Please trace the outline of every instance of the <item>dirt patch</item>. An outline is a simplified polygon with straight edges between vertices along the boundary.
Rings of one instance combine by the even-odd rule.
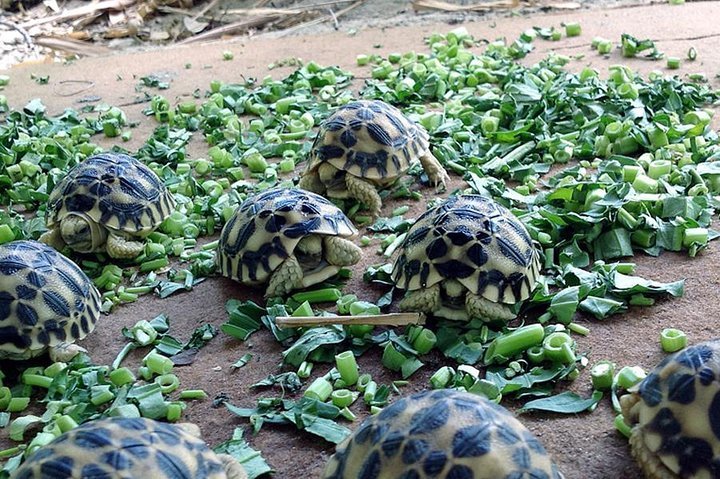
[[[163,71],[172,77],[170,88],[162,93],[171,101],[189,98],[195,89],[207,90],[210,80],[237,81],[244,77],[282,76],[289,69],[267,70],[267,64],[289,57],[299,57],[325,64],[336,64],[355,72],[359,83],[369,72],[354,65],[356,54],[376,52],[385,55],[394,51],[424,50],[423,38],[434,31],[445,32],[451,27],[443,23],[407,26],[379,30],[363,27],[351,35],[346,31],[289,38],[258,38],[149,52],[126,53],[104,58],[89,58],[67,65],[38,65],[10,70],[11,83],[4,92],[12,107],[19,108],[32,98],[42,98],[53,114],[71,106],[78,109],[80,98],[95,94],[111,105],[123,105],[130,121],[140,122],[126,148],[138,148],[156,126],[142,114],[143,104],[133,104],[139,77]],[[573,70],[592,65],[605,74],[609,65],[623,62],[644,73],[659,67],[655,62],[622,59],[617,52],[605,59],[588,48],[591,37],[598,35],[618,40],[623,31],[659,40],[658,46],[670,55],[683,56],[691,44],[699,51],[699,59],[678,74],[702,71],[717,85],[714,75],[720,71],[720,58],[714,54],[719,29],[713,20],[720,15],[719,2],[703,2],[674,7],[665,5],[556,14],[463,23],[476,38],[514,37],[530,26],[559,26],[562,21],[577,20],[583,25],[583,36],[552,44],[538,41],[537,50],[525,61],[534,62],[551,50],[571,55],[584,55],[571,62]],[[658,340],[662,327],[681,327],[695,343],[715,337],[720,311],[718,244],[714,244],[695,259],[668,253],[658,258],[636,257],[639,275],[662,281],[686,280],[686,296],[602,321],[578,320],[592,331],[588,337],[578,339],[578,350],[586,353],[592,362],[605,358],[623,365],[641,365],[648,369],[663,357]],[[605,399],[594,413],[566,417],[532,414],[520,418],[542,440],[568,479],[634,477],[640,474],[631,460],[626,442],[615,432],[609,400]],[[257,293],[223,278],[210,278],[192,291],[163,300],[145,297],[102,318],[97,330],[83,342],[97,363],[109,363],[122,346],[121,328],[164,312],[170,317],[173,336],[186,339],[194,328],[207,321],[218,326],[226,319],[224,304],[230,298],[259,300]],[[251,407],[259,397],[276,394],[249,389],[249,385],[281,370],[281,349],[267,331],[260,331],[243,343],[220,334],[201,351],[193,365],[176,369],[184,388],[204,388],[212,397],[225,392],[236,406]],[[317,477],[334,447],[290,428],[266,425],[258,435],[248,435],[252,445],[260,450],[277,472],[276,477],[294,479]],[[208,443],[216,444],[229,438],[235,426],[249,426],[222,408],[213,408],[210,401],[190,403],[184,417],[199,424]],[[362,282],[361,273],[367,265],[381,261],[370,248],[346,289],[365,299],[375,300],[379,293]],[[429,375],[446,362],[433,354],[403,390],[403,394],[427,388]],[[379,367],[379,352],[373,351],[359,358],[360,368],[385,384],[399,377]],[[65,97],[62,81],[91,81],[91,87],[81,93]],[[585,371],[569,388],[587,396],[590,392],[589,373]],[[254,355],[251,363],[234,373],[229,366],[248,351]],[[204,156],[208,147],[197,138],[189,149],[191,157]],[[30,73],[51,78],[46,86],[29,81]],[[234,61],[221,61],[224,50],[234,51]],[[424,210],[424,202],[413,204],[412,214]],[[138,363],[140,351],[126,361],[131,366]],[[385,212],[403,203],[387,202]],[[318,365],[316,373],[323,374],[329,368]],[[365,407],[353,408],[362,419]],[[0,431],[3,446],[7,441],[6,431]],[[103,139],[103,146],[112,146],[111,140]],[[422,190],[429,199],[431,190]],[[455,176],[453,186],[461,184]]]

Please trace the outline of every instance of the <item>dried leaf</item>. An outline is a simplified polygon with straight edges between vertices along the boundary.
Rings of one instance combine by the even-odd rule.
[[[208,26],[208,22],[204,22],[190,17],[185,17],[183,20],[184,27],[193,34],[197,34],[204,30]]]

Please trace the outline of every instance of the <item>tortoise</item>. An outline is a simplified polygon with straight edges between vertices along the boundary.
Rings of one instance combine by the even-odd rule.
[[[480,195],[457,195],[422,214],[409,230],[393,266],[392,279],[397,287],[406,291],[399,305],[401,310],[424,312],[451,319],[460,320],[477,317],[489,321],[513,319],[515,315],[509,306],[528,298],[539,275],[539,255],[524,225],[507,209],[493,200]]]
[[[222,275],[248,285],[268,284],[265,297],[284,296],[294,289],[306,287],[319,283],[338,273],[341,266],[349,266],[358,262],[361,254],[360,248],[347,239],[357,235],[357,230],[341,210],[326,199],[314,193],[294,188],[276,187],[248,197],[223,227],[220,237],[217,252],[217,264]]]
[[[134,258],[142,252],[144,245],[142,239],[154,231],[175,208],[175,199],[154,172],[135,158],[121,153],[104,153],[90,157],[72,168],[64,178],[56,184],[49,196],[46,219],[49,230],[38,239],[60,250],[66,245],[75,251],[82,253],[101,252],[106,251],[111,258]]]
[[[71,343],[87,336],[94,329],[100,313],[101,296],[99,292],[84,272],[72,261],[45,244],[29,240],[18,240],[0,245],[0,359],[24,360],[48,352],[53,361],[66,361],[85,349]]]
[[[357,430],[337,446],[335,454],[328,460],[321,479],[361,479],[373,478],[418,479],[432,478],[461,479],[532,478],[562,479],[563,477],[542,445],[532,433],[506,409],[478,395],[451,389],[442,389],[417,393],[399,400],[364,421]]]
[[[688,347],[665,358],[638,384],[630,388],[629,392],[621,397],[621,404],[624,421],[632,428],[629,441],[633,455],[649,479],[706,478],[720,477],[720,365],[720,338]]]
[[[200,430],[196,424],[171,424],[145,418],[110,417],[87,422],[62,434],[46,445],[35,450],[15,472],[12,479],[64,479],[75,478],[132,479],[140,478],[157,479],[248,479],[244,469],[232,456],[214,453],[200,437]]]
[[[379,215],[382,203],[376,187],[383,187],[392,183],[408,171],[413,160],[419,159],[430,180],[436,187],[440,185],[444,187],[449,179],[447,172],[429,150],[428,134],[423,127],[410,121],[400,110],[393,106],[378,100],[362,100],[349,103],[337,109],[322,125],[312,146],[307,166],[300,179],[298,187],[334,198],[354,198],[366,205],[374,217]]]

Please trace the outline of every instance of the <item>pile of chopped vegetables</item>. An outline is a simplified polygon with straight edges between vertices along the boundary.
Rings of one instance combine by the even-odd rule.
[[[697,76],[688,81],[656,71],[645,78],[623,66],[611,66],[607,80],[590,67],[575,73],[565,68],[572,59],[553,53],[531,67],[520,63],[538,37],[556,41],[562,32],[545,28],[528,29],[515,42],[495,41],[483,45],[461,28],[427,38],[428,51],[357,56],[358,69],[371,74],[357,94],[352,90],[354,73],[308,61],[283,79],[265,78],[232,85],[215,81],[193,100],[174,104],[160,94],[150,95],[145,112],[158,127],[137,151],[124,151],[120,142],[113,148],[134,155],[159,175],[176,197],[179,207],[149,238],[143,255],[129,262],[113,262],[102,254],[75,258],[103,293],[103,311],[152,293],[162,298],[187,290],[214,273],[214,237],[247,194],[278,185],[293,186],[319,124],[337,107],[357,97],[380,99],[397,106],[430,132],[433,155],[466,183],[459,191],[488,195],[514,211],[542,250],[543,279],[520,312],[521,322],[495,327],[477,319],[464,323],[440,321],[432,328],[416,324],[399,329],[333,325],[333,315],[358,316],[383,312],[392,304],[391,260],[413,222],[406,204],[372,224],[353,200],[342,205],[357,224],[366,226],[360,245],[376,245],[383,261],[365,270],[363,279],[379,286],[379,297],[362,299],[342,291],[343,272],[335,282],[262,305],[238,299],[227,302],[228,320],[219,329],[241,341],[265,326],[286,349],[281,355],[287,370],[251,387],[281,386],[284,393],[302,392],[300,399],[262,398],[254,408],[240,408],[225,400],[228,411],[250,419],[256,432],[263,423],[289,423],[336,444],[351,432],[336,420],[357,417],[349,408],[359,397],[374,414],[414,376],[428,354],[443,354],[447,364],[435,372],[426,387],[460,388],[500,401],[505,397],[523,398],[523,409],[573,413],[594,409],[607,389],[613,397],[642,378],[642,371],[601,361],[590,368],[594,392],[589,399],[568,391],[556,393],[557,382],[571,380],[589,363],[573,338],[592,332],[575,320],[580,312],[599,320],[627,311],[630,306],[650,306],[659,298],[683,295],[683,281],[662,283],[634,275],[634,263],[618,262],[638,251],[656,257],[666,250],[696,255],[719,235],[710,227],[720,189],[720,141],[711,126],[712,105],[720,96]],[[167,322],[162,317],[140,322],[124,334],[130,341],[111,366],[93,365],[88,358],[22,371],[16,385],[0,387],[0,426],[9,425],[10,438],[23,444],[1,452],[5,476],[19,465],[23,455],[79,423],[108,415],[140,415],[173,421],[181,418],[185,400],[206,397],[199,384],[178,394],[179,381],[171,372],[175,363],[187,360],[218,331],[206,324],[185,344],[167,334]],[[18,110],[8,110],[6,97],[0,97],[4,119],[0,131],[0,242],[38,237],[45,229],[43,208],[53,185],[73,166],[102,149],[92,141],[97,134],[129,140],[132,128],[121,108],[103,104],[50,117],[39,99]],[[371,348],[381,348],[383,365],[402,378],[391,384],[379,384],[358,368],[355,358]],[[415,182],[428,183],[419,167],[381,194],[409,202],[423,198]],[[250,478],[271,470],[248,449],[240,431],[217,449],[251,457]],[[652,42],[623,34],[620,45],[624,56],[648,53],[651,58],[662,58]],[[316,327],[280,329],[274,320],[277,316],[325,316],[328,323]],[[120,365],[127,351],[152,347],[136,372]],[[681,331],[663,331],[663,348],[670,352],[684,347],[687,340]],[[201,134],[208,146],[205,158],[189,158],[186,149],[192,136]],[[43,415],[18,415],[36,399],[42,399]],[[613,42],[600,38],[592,44],[601,53],[609,53]],[[578,24],[566,24],[566,36],[581,34]],[[43,430],[28,438],[25,432],[41,425]],[[250,361],[247,355],[232,366],[238,368]],[[160,83],[142,79],[146,87],[160,87]]]

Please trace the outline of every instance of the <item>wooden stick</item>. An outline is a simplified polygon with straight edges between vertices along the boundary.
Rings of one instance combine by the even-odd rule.
[[[226,34],[235,33],[242,31],[246,31],[252,28],[259,27],[264,25],[279,18],[279,15],[270,15],[266,16],[251,17],[251,18],[223,26],[195,36],[189,37],[175,44],[182,45],[202,41],[214,39]]]
[[[332,15],[327,15],[323,17],[317,18],[301,24],[296,25],[280,31],[278,33],[279,36],[283,36],[293,31],[301,28],[318,24],[322,23],[329,20],[333,20],[337,21],[337,18],[354,9],[364,3],[365,0],[359,0],[345,8],[337,12]]]
[[[504,8],[513,8],[519,6],[519,0],[502,1],[494,1],[481,3],[473,5],[461,5],[451,4],[443,1],[435,0],[411,0],[411,3],[414,10],[440,10],[450,12],[475,11],[480,11]]]
[[[20,25],[27,29],[34,26],[57,21],[62,21],[92,14],[99,11],[112,10],[122,10],[136,3],[136,0],[107,0],[68,10],[59,14],[37,19],[31,20]]]
[[[399,326],[411,324],[425,324],[425,315],[418,313],[388,313],[390,314],[359,316],[342,316],[332,317],[300,316],[296,317],[290,316],[278,316],[275,320],[277,325],[281,328],[310,326],[334,324],[347,325],[378,325]]]

